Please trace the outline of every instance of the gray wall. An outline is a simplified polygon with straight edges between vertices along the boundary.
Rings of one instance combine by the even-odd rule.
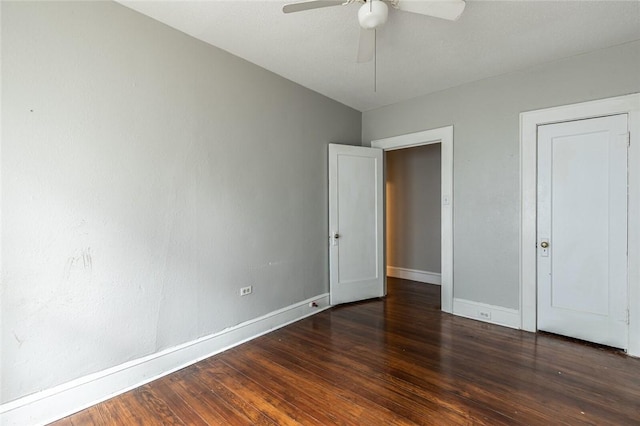
[[[2,145],[1,172],[2,250],[2,403],[215,332],[328,291],[327,228],[327,142],[360,143],[362,114],[112,2],[22,3],[2,2]],[[253,296],[239,298],[239,287],[254,285]]]
[[[440,203],[441,183],[441,143],[385,152],[386,190],[386,199],[387,265],[397,267],[437,273],[441,273],[441,207]]]
[[[454,124],[454,297],[510,308],[519,309],[518,265],[519,261],[519,112],[632,93],[640,91],[640,40],[639,41],[476,82],[363,113],[363,144],[368,146],[371,140]]]

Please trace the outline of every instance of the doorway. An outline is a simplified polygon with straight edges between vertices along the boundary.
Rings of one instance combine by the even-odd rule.
[[[452,314],[453,308],[453,186],[453,125],[439,128],[391,137],[372,141],[371,147],[389,151],[434,144],[440,144],[440,163],[441,167],[440,196],[439,204],[440,208],[440,248],[441,260],[440,265],[441,273],[440,277],[441,283],[441,310]]]
[[[385,151],[386,269],[387,276],[437,285],[441,285],[441,210],[440,206],[441,192],[441,143],[435,143],[415,147]]]

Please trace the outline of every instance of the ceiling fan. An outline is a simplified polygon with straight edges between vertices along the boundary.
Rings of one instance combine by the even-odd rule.
[[[393,8],[401,11],[420,14],[447,20],[455,21],[460,17],[466,5],[464,0],[306,0],[283,5],[283,13],[290,13],[319,8],[357,3],[363,3],[358,12],[358,19],[361,27],[357,59],[359,63],[371,61],[375,53],[376,37],[375,29],[387,22],[388,12],[388,3]]]

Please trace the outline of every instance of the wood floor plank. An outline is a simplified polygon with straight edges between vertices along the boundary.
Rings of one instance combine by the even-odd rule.
[[[342,355],[350,358],[352,363],[349,368],[361,370],[370,377],[374,377],[392,382],[396,385],[400,385],[399,376],[403,373],[419,372],[421,381],[418,387],[410,386],[414,394],[419,387],[427,390],[427,395],[432,394],[437,395],[439,404],[448,405],[441,396],[450,397],[446,392],[456,395],[460,394],[459,389],[452,381],[450,376],[443,375],[439,372],[435,373],[427,369],[420,370],[420,361],[398,365],[405,353],[398,353],[396,360],[393,353],[385,353],[385,357],[379,357],[377,351],[371,351],[369,347],[365,347],[353,341],[351,348]],[[296,333],[293,338],[287,340],[293,344],[305,341],[303,336]],[[331,353],[332,365],[338,362],[335,349]],[[467,404],[472,401],[462,401]],[[318,354],[319,350],[313,353]],[[407,381],[406,385],[411,385]],[[433,395],[428,396],[433,399]]]
[[[199,398],[186,391],[185,387],[188,387],[188,382],[186,382],[177,375],[173,375],[156,381],[150,386],[150,390],[155,396],[164,400],[166,404],[170,406],[172,410],[185,424],[195,426],[204,426],[216,423],[221,423],[225,420],[209,407],[203,408]]]
[[[214,425],[411,425],[548,425],[553,424],[640,425],[640,360],[628,357],[616,350],[543,333],[533,334],[458,317],[440,312],[440,287],[389,278],[387,297],[332,308],[234,348],[163,378],[54,423],[58,426],[93,424],[115,425],[158,424]]]
[[[76,414],[71,421],[72,426],[97,425],[102,425],[106,424],[100,412],[97,408],[89,408],[91,409],[84,410]]]
[[[300,392],[309,392],[315,395],[322,401],[325,407],[330,407],[332,411],[356,424],[377,424],[383,419],[386,424],[400,425],[409,424],[406,420],[384,408],[376,405],[362,397],[339,386],[336,386],[311,372],[282,360],[265,357],[257,347],[248,347],[236,352],[235,357],[247,358],[254,368],[261,367],[286,380],[291,386],[295,385]]]
[[[416,424],[425,424],[446,423],[451,425],[468,423],[459,413],[450,413],[447,407],[437,404],[430,400],[419,400],[404,392],[398,387],[372,376],[368,376],[353,368],[354,363],[342,366],[338,365],[335,356],[331,364],[315,363],[314,360],[319,359],[312,356],[307,359],[300,359],[285,350],[279,350],[271,344],[262,356],[276,356],[280,359],[286,359],[289,365],[296,365],[308,370],[332,384],[367,399],[378,406],[383,407]],[[343,380],[348,376],[349,380]]]
[[[146,413],[146,419],[142,422],[148,425],[148,419],[153,419],[163,425],[168,425],[185,426],[185,424],[162,399],[158,397],[150,390],[151,386],[147,384],[123,395],[130,397],[128,401],[134,411],[135,410]]]
[[[228,388],[222,383],[221,378],[210,372],[208,364],[217,361],[210,360],[206,360],[198,366],[198,374],[193,376],[203,384],[214,394],[221,398],[238,413],[247,417],[253,425],[276,425],[277,423],[262,412],[259,408],[254,406],[245,399],[243,395],[239,394]]]
[[[70,418],[71,417],[65,417],[50,424],[57,426],[73,426],[74,424]]]
[[[368,351],[355,351],[353,347],[348,353],[337,353],[337,351],[314,351],[297,360],[318,375],[323,375],[323,369],[330,369],[339,377],[349,377],[349,385],[364,392],[371,399],[383,405],[390,403],[389,407],[418,424],[459,424],[511,424],[514,420],[489,409],[484,405],[463,397],[443,386],[440,377],[432,383],[421,381],[419,387],[404,381],[396,375],[392,374],[395,364],[388,358],[382,366],[380,362],[371,362]],[[283,338],[265,345],[265,349],[284,357],[291,357],[299,354],[304,340],[297,338],[287,339]]]
[[[228,364],[220,360],[214,360],[207,364],[206,373],[222,383],[228,389],[235,392],[253,406],[257,408],[264,414],[274,421],[279,425],[284,425],[317,424],[317,420],[310,416],[304,411],[298,410],[286,401],[270,392],[264,387],[258,384]]]
[[[178,390],[189,403],[193,407],[194,407],[200,416],[204,417],[212,424],[238,425],[238,426],[250,424],[250,419],[242,413],[233,407],[233,401],[227,399],[223,396],[217,393],[199,379],[200,368],[196,365],[183,373],[184,374],[178,385],[183,390]],[[176,380],[172,376],[170,380]]]
[[[328,425],[333,424],[356,425],[358,424],[355,419],[351,421],[345,416],[338,416],[334,411],[325,409],[328,401],[316,398],[303,390],[298,382],[292,383],[279,375],[269,370],[258,366],[249,359],[244,358],[245,353],[237,356],[226,357],[224,362],[228,364],[246,376],[252,378],[254,381],[266,384],[270,392],[285,400],[290,402],[297,410],[307,413],[316,420],[318,424]]]
[[[143,415],[140,411],[136,412],[130,411],[130,407],[124,403],[125,396],[120,396],[116,397],[98,404],[96,406],[100,412],[102,418],[107,425],[122,425],[126,424],[130,425],[139,424],[143,424],[142,420]],[[73,422],[74,416],[71,417]]]
[[[571,422],[582,421],[586,412],[601,408],[577,399],[573,390],[563,382],[556,389],[553,385],[558,383],[557,371],[545,364],[532,374],[527,375],[528,369],[525,365],[508,365],[509,358],[491,362],[492,348],[482,347],[478,350],[472,350],[474,342],[466,342],[460,353],[450,352],[451,368],[462,381],[462,385],[474,386],[469,395],[486,393],[488,389],[492,391],[485,396],[493,398],[495,403],[502,405],[510,415],[524,411],[528,421],[534,420],[540,415],[546,417],[549,410],[557,409],[566,420]],[[417,356],[416,363],[430,363],[429,359],[420,359],[418,351],[411,351],[411,341],[398,336],[390,336],[387,342],[387,349],[392,351],[402,347],[401,358],[411,359]],[[618,419],[623,424],[636,416],[634,412],[629,416],[629,407],[633,407],[637,404],[618,404],[619,410],[608,410],[607,417],[612,420]],[[533,395],[512,391],[521,383],[528,383],[529,390],[533,390]],[[366,327],[361,323],[356,329],[361,333],[357,336],[366,339]],[[582,399],[592,391],[588,386],[580,390]],[[618,397],[614,396],[604,403],[604,407]],[[567,390],[571,390],[571,395],[567,401],[562,402],[567,396]],[[514,370],[515,374],[505,375],[504,371]],[[530,407],[538,407],[543,410],[531,411]],[[535,403],[542,397],[545,404]],[[633,386],[626,396],[633,394]],[[513,353],[503,348],[504,353]],[[421,375],[420,380],[425,379]]]

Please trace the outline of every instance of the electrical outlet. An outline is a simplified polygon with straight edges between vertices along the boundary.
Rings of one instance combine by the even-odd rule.
[[[248,286],[240,289],[240,296],[244,296],[248,295],[252,293],[252,286]]]
[[[478,311],[478,315],[480,318],[490,320],[491,318],[491,312],[489,311]]]

